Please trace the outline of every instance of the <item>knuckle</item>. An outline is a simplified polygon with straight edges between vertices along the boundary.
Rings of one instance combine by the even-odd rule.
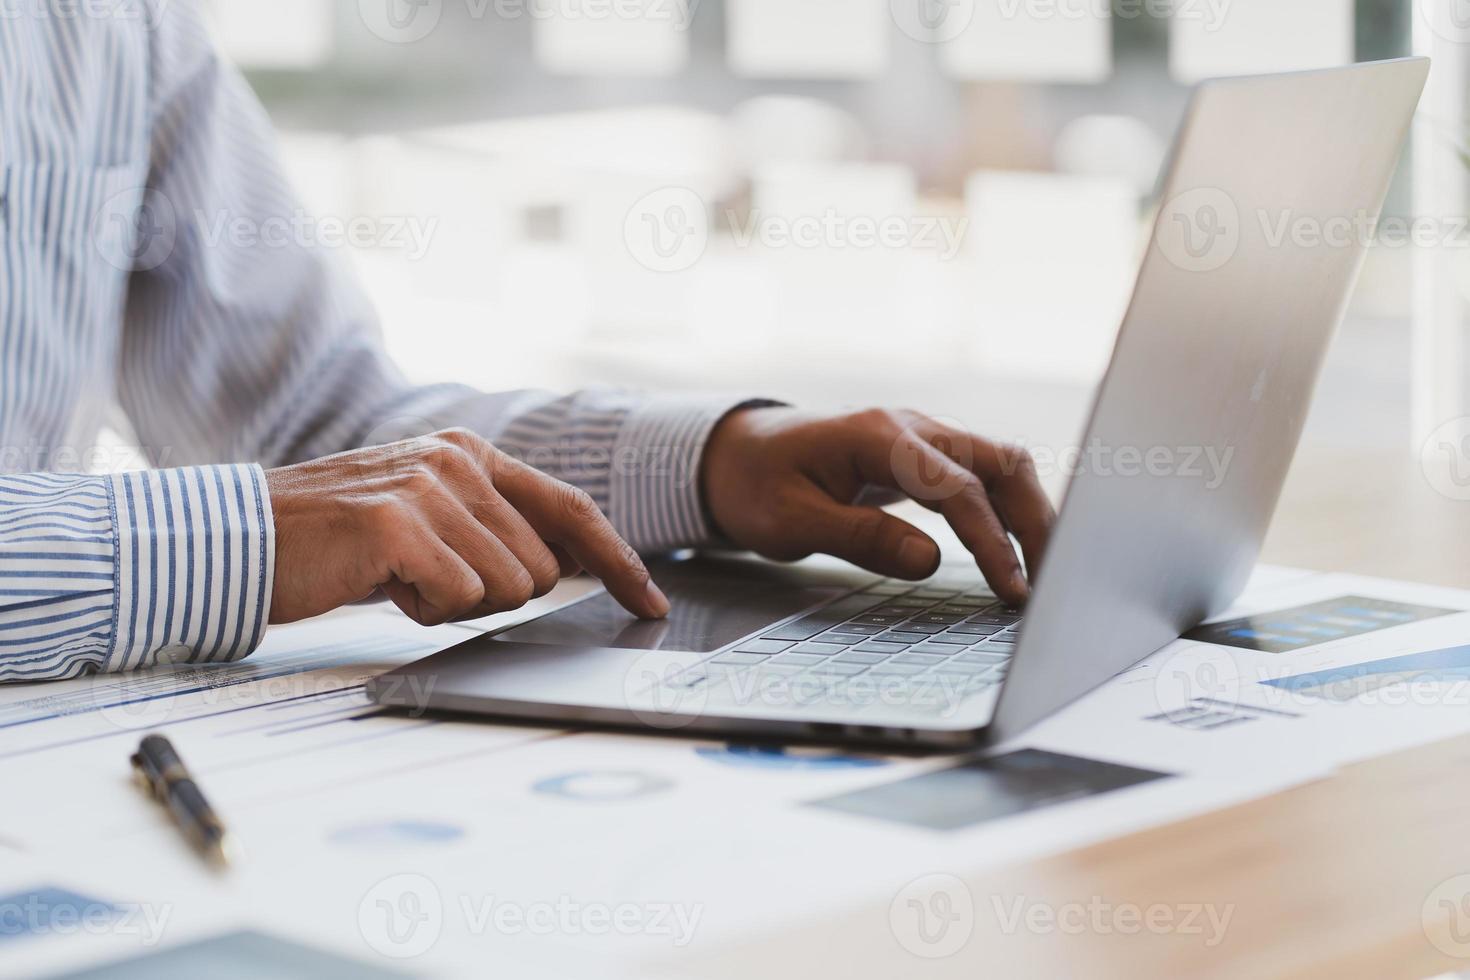
[[[470,611],[482,603],[485,597],[485,589],[483,583],[473,580],[467,580],[462,583],[455,597],[455,601],[458,608],[453,611],[457,615]]]
[[[628,569],[631,577],[639,585],[645,584],[650,579],[650,575],[641,558],[633,546],[619,537],[617,545],[617,557],[620,563]]]
[[[559,582],[561,577],[559,564],[554,556],[547,552],[531,562],[535,567],[527,566],[534,584],[533,597],[540,597],[550,592]]]
[[[866,550],[875,547],[879,542],[883,525],[882,519],[876,514],[871,515],[860,513],[848,515],[844,518],[845,526],[843,533],[859,547]]]
[[[1030,473],[1035,471],[1035,461],[1030,451],[1023,446],[1011,443],[1003,443],[997,446],[997,456],[1004,470],[1011,473]]]
[[[435,440],[423,449],[423,458],[427,466],[438,474],[456,477],[462,476],[473,469],[474,463],[472,456],[465,448],[453,442],[440,440]]]
[[[403,488],[411,493],[422,494],[437,490],[440,486],[440,479],[438,471],[430,463],[421,460],[407,467],[402,474],[401,481]]]
[[[402,501],[392,494],[376,494],[360,504],[357,508],[365,525],[370,533],[375,533],[381,536],[390,533],[396,533],[405,522],[406,508]]]
[[[473,445],[480,437],[470,430],[463,427],[452,427],[434,432],[430,438],[457,446],[466,447]]]
[[[593,497],[583,489],[570,485],[564,485],[562,492],[561,507],[563,512],[574,521],[581,523],[597,521],[602,517],[602,513]]]
[[[493,604],[498,611],[507,611],[521,607],[535,597],[536,585],[530,573],[522,569],[496,583],[493,596]]]

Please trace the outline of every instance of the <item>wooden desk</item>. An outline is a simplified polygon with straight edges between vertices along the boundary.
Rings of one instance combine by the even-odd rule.
[[[940,960],[916,956],[897,939],[887,902],[839,912],[822,923],[759,939],[718,956],[682,963],[687,977],[998,978],[1128,978],[1235,977],[1412,978],[1470,968],[1470,735],[1349,767],[1336,777],[1227,809],[1023,866],[970,877],[964,881],[973,900],[972,933],[960,951]],[[1102,908],[1103,929],[1007,929],[1017,902],[1047,910]],[[1210,928],[1157,932],[1131,925],[1121,909],[1168,915],[1182,925],[1189,910],[1205,905],[1228,917],[1220,942],[1209,948]]]

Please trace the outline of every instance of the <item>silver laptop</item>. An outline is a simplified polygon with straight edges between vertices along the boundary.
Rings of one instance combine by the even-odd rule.
[[[1198,88],[1175,145],[1152,238],[1083,442],[1145,459],[1154,447],[1226,461],[1223,480],[1207,480],[1183,468],[1081,469],[1071,479],[1046,558],[1025,614],[996,602],[974,569],[951,571],[919,584],[877,578],[835,564],[786,566],[738,557],[696,557],[652,566],[674,604],[668,621],[640,623],[600,592],[524,624],[466,642],[374,680],[368,690],[379,704],[570,725],[604,725],[732,736],[960,748],[1016,734],[1170,642],[1235,599],[1253,567],[1301,432],[1324,353],[1342,316],[1364,255],[1363,220],[1379,213],[1427,74],[1427,59],[1408,59],[1329,70],[1211,81]]]

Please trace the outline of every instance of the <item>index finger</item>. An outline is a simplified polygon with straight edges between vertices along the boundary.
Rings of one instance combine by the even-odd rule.
[[[1029,589],[1003,519],[995,511],[983,478],[970,467],[963,466],[930,440],[941,435],[948,446],[963,446],[969,456],[969,435],[956,445],[947,430],[925,418],[906,425],[895,422],[889,426],[864,426],[858,430],[857,438],[850,443],[859,472],[866,481],[898,489],[925,507],[942,514],[962,543],[974,556],[983,575],[1003,600],[1018,604],[1025,601]]]
[[[1022,448],[995,444],[970,435],[979,473],[1000,516],[1020,543],[1026,562],[1028,576],[1034,580],[1040,568],[1056,517],[1056,513],[1040,482],[1032,455]],[[982,468],[981,460],[987,461],[990,466]]]
[[[545,541],[560,546],[578,565],[600,580],[617,602],[641,618],[660,619],[667,615],[671,606],[633,547],[621,537],[588,493],[514,460],[495,473],[495,486]]]

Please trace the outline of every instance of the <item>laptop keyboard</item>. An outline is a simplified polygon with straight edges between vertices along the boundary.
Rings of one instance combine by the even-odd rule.
[[[912,680],[916,686],[941,680],[960,693],[969,694],[998,684],[1006,675],[1021,625],[1020,612],[1003,604],[982,587],[885,580],[782,626],[773,628],[670,679],[671,687],[690,688],[709,684],[716,674],[729,681],[749,672],[828,686],[861,677],[869,681],[881,678],[886,688]]]

